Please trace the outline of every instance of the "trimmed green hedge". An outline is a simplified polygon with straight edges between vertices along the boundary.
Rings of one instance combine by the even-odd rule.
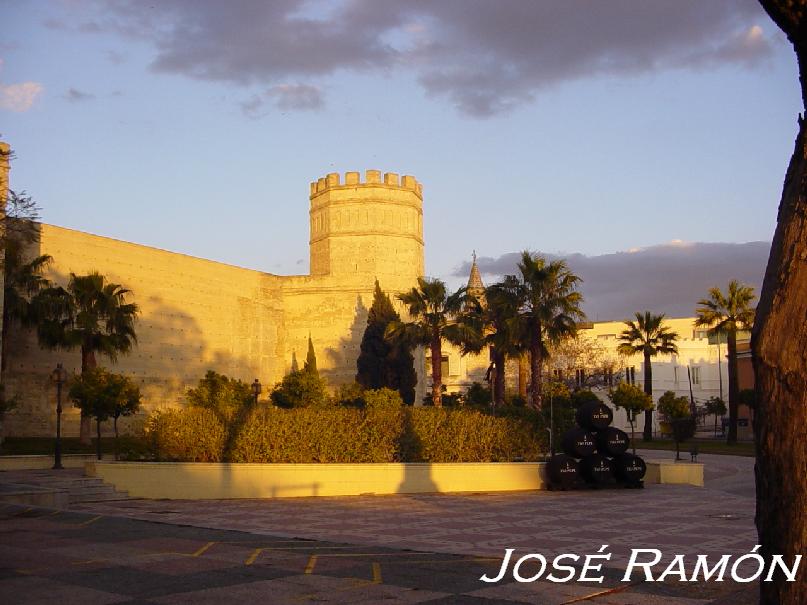
[[[364,410],[337,407],[286,409],[260,407],[238,416],[239,420],[224,424],[220,417],[205,409],[193,408],[157,412],[148,419],[146,430],[155,458],[162,460],[218,462],[308,463],[453,462],[528,461],[537,460],[546,451],[545,432],[538,416],[514,418],[496,417],[470,410],[369,406]]]

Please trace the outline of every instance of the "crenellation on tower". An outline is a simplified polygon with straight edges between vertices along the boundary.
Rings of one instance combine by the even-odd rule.
[[[310,266],[312,275],[326,276],[369,275],[380,279],[383,275],[392,290],[397,282],[411,284],[424,273],[422,219],[422,187],[413,176],[371,169],[365,171],[363,182],[359,172],[346,172],[343,180],[338,173],[331,173],[311,184],[310,207]]]
[[[371,186],[383,186],[410,190],[422,197],[422,185],[411,175],[399,175],[399,173],[391,172],[383,173],[379,170],[372,169],[366,170],[363,181],[360,172],[352,171],[344,173],[344,178],[338,173],[330,173],[316,181],[312,181],[310,185],[310,193],[311,197],[335,188]]]

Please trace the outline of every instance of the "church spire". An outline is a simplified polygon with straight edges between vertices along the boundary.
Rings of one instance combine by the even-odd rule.
[[[481,299],[484,294],[484,285],[476,262],[477,256],[474,249],[472,256],[473,260],[467,287],[467,293]]]

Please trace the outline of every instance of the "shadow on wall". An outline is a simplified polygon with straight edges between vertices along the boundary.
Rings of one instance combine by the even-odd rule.
[[[320,369],[320,376],[327,381],[329,385],[334,386],[355,380],[356,364],[360,350],[360,344],[366,328],[369,309],[364,303],[360,294],[356,298],[354,317],[349,329],[349,336],[340,338],[336,346],[329,346],[324,349],[324,353],[328,368]],[[318,343],[314,342],[315,350]],[[352,373],[347,374],[348,370]]]
[[[135,326],[139,341],[129,354],[118,356],[116,364],[101,354],[96,355],[98,365],[133,378],[140,387],[143,397],[142,411],[132,417],[119,419],[121,433],[131,433],[139,430],[148,414],[153,410],[185,403],[185,391],[195,385],[209,369],[249,382],[259,375],[259,369],[253,361],[224,350],[211,348],[197,320],[176,306],[164,303],[158,295],[140,299],[135,290],[131,299],[141,305],[141,314]],[[18,324],[9,329],[9,358],[3,381],[9,396],[18,396],[18,407],[4,417],[3,430],[6,436],[52,436],[55,431],[56,388],[50,379],[50,371],[61,362],[70,374],[78,374],[81,370],[81,349],[45,351],[39,347],[35,331],[23,328]],[[69,402],[63,389],[63,436],[70,437],[79,435],[80,413]],[[50,271],[49,278],[60,285],[67,286],[69,275]],[[102,424],[103,435],[112,435],[112,422]],[[32,256],[38,254],[38,248],[31,251]],[[113,275],[112,281],[120,281]],[[119,282],[126,286],[125,280]]]

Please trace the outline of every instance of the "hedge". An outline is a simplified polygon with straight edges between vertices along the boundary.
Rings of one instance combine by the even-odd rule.
[[[474,410],[371,406],[363,410],[339,407],[288,409],[260,407],[239,416],[240,420],[225,424],[219,416],[206,409],[193,408],[155,412],[147,421],[146,430],[154,457],[159,460],[220,462],[307,463],[458,462],[537,461],[546,450],[545,430],[538,415],[516,418],[491,416]]]

